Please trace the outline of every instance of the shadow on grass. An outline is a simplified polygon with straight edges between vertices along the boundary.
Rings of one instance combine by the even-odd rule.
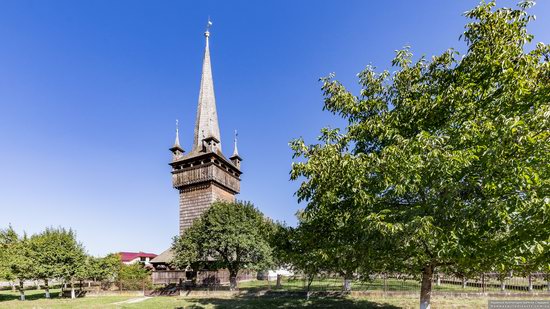
[[[8,294],[0,293],[0,302],[7,301],[17,300],[21,299],[19,294],[10,293]],[[26,300],[36,300],[45,298],[45,294],[43,293],[25,293],[25,296]],[[60,294],[60,292],[50,292],[50,297],[53,298],[58,298]]]
[[[278,308],[301,307],[326,308],[386,308],[391,309],[400,308],[389,304],[370,301],[363,299],[352,299],[333,294],[312,295],[308,301],[306,298],[306,293],[302,292],[270,292],[260,295],[251,291],[234,297],[229,299],[221,298],[205,298],[187,299],[195,303],[195,308],[201,308],[209,306],[213,306],[216,308]]]

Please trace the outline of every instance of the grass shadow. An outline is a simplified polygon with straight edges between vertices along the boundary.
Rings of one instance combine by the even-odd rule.
[[[353,299],[345,297],[340,294],[313,294],[308,301],[305,292],[282,292],[272,291],[260,294],[251,291],[231,298],[197,298],[188,300],[196,303],[195,308],[202,308],[210,306],[217,308],[278,308],[301,307],[326,308],[378,308],[397,309],[398,307],[385,303],[375,302],[364,299]]]
[[[17,293],[18,294],[10,293],[0,293],[0,302],[6,301],[19,300],[21,296]],[[45,293],[38,293],[34,292],[36,293],[26,293],[25,295],[25,299],[28,300],[36,300],[45,298]],[[53,298],[57,298],[60,296],[60,292],[50,292],[50,297]]]

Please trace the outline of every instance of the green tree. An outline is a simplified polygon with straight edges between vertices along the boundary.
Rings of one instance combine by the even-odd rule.
[[[91,278],[95,281],[115,281],[119,274],[121,270],[122,264],[120,256],[118,253],[107,254],[105,257],[95,259],[94,267]]]
[[[71,232],[69,232],[62,228],[47,228],[39,234],[31,235],[29,243],[31,250],[31,256],[35,266],[33,277],[37,279],[42,279],[45,284],[45,294],[46,298],[50,298],[49,285],[49,279],[61,278],[63,269],[65,266],[65,255],[60,254],[64,246],[64,243]]]
[[[79,283],[79,289],[82,290],[83,285],[84,281],[89,280],[93,280],[97,276],[98,272],[101,272],[100,267],[101,267],[100,263],[100,259],[89,255],[85,254],[82,261],[78,266],[75,274],[75,278]]]
[[[86,256],[84,263],[80,266],[76,275],[77,279],[80,281],[80,285],[82,288],[82,281],[87,280],[90,285],[92,283],[89,281],[100,282],[103,284],[109,285],[116,282],[118,280],[123,264],[121,261],[119,254],[109,254],[104,257],[100,257]]]
[[[272,229],[272,223],[264,217],[262,213],[249,202],[223,202],[219,201],[212,204],[210,208],[180,237],[175,237],[173,243],[174,257],[173,264],[180,269],[184,269],[192,265],[196,269],[207,266],[216,269],[228,269],[230,277],[230,289],[234,290],[237,286],[237,276],[239,271],[243,269],[258,270],[265,269],[272,264],[272,254],[269,242],[269,234]]]
[[[56,266],[56,271],[60,277],[70,284],[71,288],[71,298],[76,298],[74,282],[82,272],[82,268],[86,261],[86,254],[82,245],[82,244],[77,241],[75,233],[71,230],[67,230],[63,228],[59,228],[54,231],[56,235],[55,240],[57,245],[57,249],[55,253],[54,262]]]
[[[377,253],[382,259],[392,259],[386,267],[423,274],[420,302],[422,308],[429,307],[433,271],[438,267],[487,270],[495,263],[507,265],[547,263],[550,240],[549,218],[550,152],[550,47],[539,42],[531,51],[525,51],[533,37],[527,33],[527,24],[533,18],[525,12],[533,3],[521,2],[519,9],[496,8],[495,1],[481,4],[465,14],[470,20],[463,35],[468,51],[462,56],[452,49],[429,60],[423,57],[414,62],[409,48],[398,51],[392,63],[395,73],[378,73],[370,66],[358,75],[361,88],[359,95],[354,95],[331,76],[322,80],[326,109],[348,121],[345,130],[323,128],[319,144],[307,145],[301,138],[290,143],[296,157],[304,159],[293,164],[291,177],[296,180],[305,177],[297,193],[298,199],[308,201],[304,216],[313,216],[321,222],[329,222],[334,217],[343,222],[346,217],[362,214],[353,224],[367,235],[379,234],[388,245]]]
[[[146,268],[140,263],[134,263],[129,265],[122,264],[119,270],[118,277],[119,285],[126,288],[131,290],[144,288],[144,286],[149,284],[148,280],[150,279],[150,271]]]
[[[291,269],[295,272],[300,272],[305,276],[306,284],[306,296],[309,300],[311,285],[316,275],[327,270],[329,262],[325,253],[324,248],[318,244],[325,235],[315,233],[312,229],[307,228],[304,224],[300,224],[297,228],[289,227],[279,230],[280,240],[279,246],[273,248],[277,250],[279,255],[284,255],[284,259],[288,261]]]
[[[0,230],[0,278],[7,280],[11,282],[16,279],[13,274],[10,267],[9,268],[10,251],[8,250],[13,243],[17,242],[18,238],[17,234],[13,230],[10,225],[9,229]],[[12,286],[15,290],[15,284],[12,283]]]
[[[1,254],[3,258],[2,262],[3,275],[9,279],[15,280],[15,279],[19,281],[20,300],[25,300],[24,281],[33,278],[35,264],[32,259],[30,242],[26,234],[19,236],[11,226],[7,229],[0,231],[0,239],[2,250]]]

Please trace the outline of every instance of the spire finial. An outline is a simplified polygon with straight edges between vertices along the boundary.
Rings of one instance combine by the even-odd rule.
[[[237,141],[238,133],[236,129],[235,128],[234,135],[234,151],[232,157],[239,156],[238,153]]]
[[[205,36],[208,38],[210,34],[209,30],[211,27],[213,23],[212,22],[210,18],[210,17],[209,15],[207,25],[206,27]]]
[[[178,146],[180,146],[179,139],[179,121],[180,120],[176,119],[176,133],[175,142],[174,146],[180,147]]]

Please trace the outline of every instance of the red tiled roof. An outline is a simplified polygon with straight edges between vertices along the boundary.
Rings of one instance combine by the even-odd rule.
[[[128,262],[133,260],[137,258],[144,257],[148,257],[151,259],[156,257],[157,255],[152,253],[138,252],[119,252],[120,257],[122,262]]]

